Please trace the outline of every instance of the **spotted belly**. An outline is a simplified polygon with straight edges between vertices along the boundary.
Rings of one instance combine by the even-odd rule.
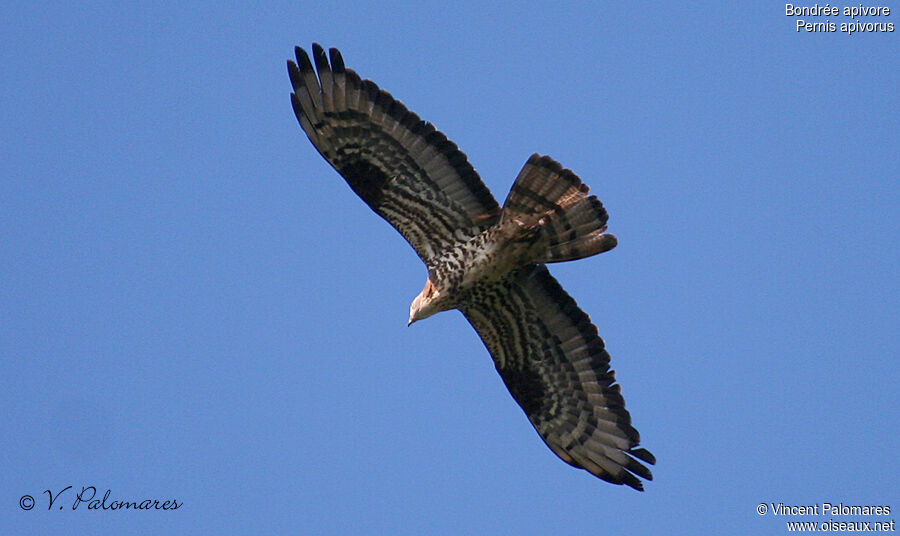
[[[451,248],[442,254],[429,270],[432,281],[441,292],[462,297],[478,284],[502,279],[514,270],[527,262],[525,255],[528,246],[508,240],[497,228],[492,228],[474,237],[467,242]]]

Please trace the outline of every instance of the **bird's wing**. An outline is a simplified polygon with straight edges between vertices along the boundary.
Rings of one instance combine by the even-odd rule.
[[[288,60],[288,69],[293,87],[292,104],[300,124],[320,154],[343,176],[354,191],[375,211],[395,227],[407,240],[426,263],[444,249],[474,236],[497,221],[501,209],[462,151],[431,124],[423,121],[400,102],[369,80],[363,80],[352,70],[345,68],[341,54],[334,48],[329,50],[330,62],[321,46],[313,44],[314,67],[304,49],[295,48],[297,63]]]
[[[642,484],[637,475],[650,481],[652,474],[638,459],[653,465],[655,458],[643,448],[638,448],[639,434],[633,427],[613,372],[609,368],[609,355],[589,318],[551,275],[544,265],[530,265],[497,282],[484,283],[474,289],[462,310],[487,347],[505,384],[545,442],[558,456],[571,465],[582,468],[604,480],[642,490]]]

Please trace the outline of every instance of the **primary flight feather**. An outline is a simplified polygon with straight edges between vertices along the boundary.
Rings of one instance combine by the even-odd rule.
[[[293,89],[291,100],[298,121],[316,149],[337,170],[360,197],[404,236],[427,266],[429,276],[423,290],[411,303],[409,324],[445,310],[459,309],[479,334],[507,388],[549,448],[568,464],[584,469],[606,481],[642,490],[641,478],[652,480],[652,474],[642,462],[655,464],[653,454],[637,446],[640,442],[609,364],[609,356],[595,326],[546,269],[545,263],[576,260],[615,248],[616,237],[605,233],[608,216],[603,206],[576,175],[547,156],[532,155],[519,174],[501,209],[465,156],[453,142],[375,84],[345,67],[340,52],[313,44],[313,62],[302,48],[296,48],[296,62],[287,61]]]

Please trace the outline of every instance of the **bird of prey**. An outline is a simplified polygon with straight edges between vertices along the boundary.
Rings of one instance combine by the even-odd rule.
[[[583,258],[610,250],[617,244],[614,236],[604,233],[608,216],[603,206],[574,173],[547,156],[532,155],[519,173],[501,209],[464,154],[446,136],[371,81],[346,68],[339,51],[331,47],[328,56],[320,45],[312,44],[313,62],[302,48],[295,48],[296,62],[288,60],[292,106],[301,127],[319,153],[335,168],[359,197],[400,232],[427,266],[428,276],[424,289],[411,303],[409,324],[449,309],[459,309],[481,337],[505,385],[549,448],[568,464],[583,469],[604,480],[642,490],[641,477],[651,481],[653,475],[641,461],[654,465],[655,457],[642,447],[609,364],[610,358],[594,324],[551,275],[544,264]]]

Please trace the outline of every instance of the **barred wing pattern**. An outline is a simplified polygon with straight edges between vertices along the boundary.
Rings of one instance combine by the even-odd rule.
[[[481,284],[473,290],[462,311],[482,339],[507,387],[547,445],[562,459],[573,466],[583,468],[604,480],[642,490],[642,483],[635,475],[651,480],[651,472],[634,458],[652,464],[656,463],[653,455],[643,448],[635,448],[640,442],[639,434],[633,427],[613,371],[609,370],[609,356],[595,326],[552,276],[544,265],[532,265],[523,268],[498,282]]]
[[[505,267],[502,256],[472,237],[493,235],[502,214],[499,206],[457,145],[390,95],[345,67],[339,51],[313,44],[313,62],[304,50],[296,48],[296,62],[287,62],[293,89],[291,99],[297,119],[314,146],[371,208],[394,226],[408,241],[433,273],[443,269],[469,275],[474,264],[488,258]],[[642,448],[609,365],[609,357],[594,325],[541,264],[528,264],[497,280],[487,277],[466,287],[445,287],[446,308],[458,307],[480,335],[508,389],[548,446],[562,459],[607,481],[642,489],[639,478],[652,479],[651,472],[639,461],[654,464],[654,456]],[[616,243],[610,235],[603,235],[607,214],[595,197],[578,204],[572,200],[588,192],[579,179],[551,159],[533,155],[517,181],[504,210],[523,227],[543,225],[548,243],[547,263],[580,258],[608,250]],[[418,299],[432,299],[434,283],[431,278]],[[521,262],[546,262],[542,257]]]
[[[426,264],[438,253],[476,235],[497,221],[501,209],[462,151],[431,124],[423,121],[400,102],[369,80],[362,80],[353,70],[345,68],[341,54],[334,48],[329,50],[330,64],[323,48],[313,44],[314,68],[306,52],[298,46],[295,50],[297,62],[289,61],[288,68],[293,87],[292,102],[297,119],[317,150],[345,179],[354,191],[375,211],[395,227],[408,241]]]

